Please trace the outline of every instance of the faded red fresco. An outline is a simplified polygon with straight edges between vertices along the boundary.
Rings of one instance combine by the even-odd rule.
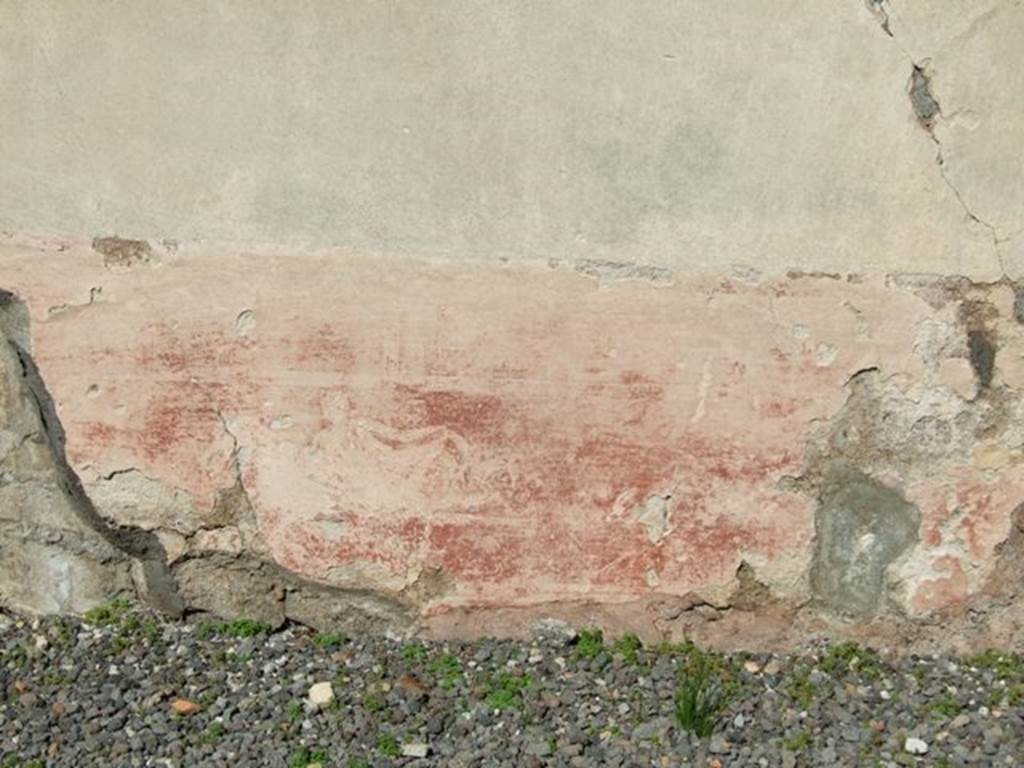
[[[347,254],[313,263],[278,255],[180,255],[157,265],[110,273],[97,258],[72,248],[15,271],[9,280],[30,302],[36,358],[54,394],[67,432],[69,457],[87,484],[127,466],[189,493],[201,507],[235,482],[236,463],[255,509],[264,541],[277,562],[314,579],[402,590],[426,569],[441,569],[452,586],[429,606],[435,612],[455,606],[529,605],[563,600],[624,601],[647,595],[713,592],[732,583],[743,559],[777,590],[799,589],[813,537],[813,499],[785,489],[784,478],[799,476],[810,431],[842,408],[850,375],[873,364],[918,375],[922,365],[913,351],[916,325],[930,310],[923,301],[875,281],[800,280],[759,283],[697,275],[667,286],[637,281],[602,283],[567,269],[446,262],[393,262]],[[931,580],[916,593],[916,604],[932,607],[966,590],[958,560],[944,555],[945,498],[917,488],[923,513],[922,542],[936,551]],[[991,553],[1008,503],[967,473],[955,491],[965,512],[954,525],[972,557]],[[49,312],[50,307],[80,303],[94,285],[102,285],[102,300],[74,311]]]

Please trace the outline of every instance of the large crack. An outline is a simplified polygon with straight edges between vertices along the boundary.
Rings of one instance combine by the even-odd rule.
[[[999,249],[1000,239],[995,226],[980,217],[969,205],[958,188],[948,176],[942,144],[935,131],[936,124],[943,115],[941,106],[931,89],[931,79],[925,68],[912,60],[912,70],[908,87],[908,93],[914,112],[919,124],[927,133],[936,147],[936,161],[942,181],[952,193],[968,218],[988,231],[992,240],[994,253],[1001,273],[1006,277],[1007,273]]]
[[[897,41],[897,45],[911,65],[911,73],[907,88],[908,96],[918,123],[936,146],[936,162],[941,179],[957,201],[968,219],[988,231],[992,241],[993,251],[1000,274],[1007,278],[1008,274],[1000,249],[1000,243],[1005,242],[1005,238],[1001,238],[995,225],[982,218],[968,203],[960,190],[950,178],[948,173],[942,144],[936,134],[935,129],[940,119],[944,117],[941,106],[932,89],[927,60],[917,60]],[[894,40],[887,0],[864,0],[868,8],[876,17],[883,31]]]

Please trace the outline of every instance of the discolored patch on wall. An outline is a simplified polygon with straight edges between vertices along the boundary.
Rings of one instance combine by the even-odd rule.
[[[129,239],[116,236],[109,236],[105,237],[95,237],[92,242],[92,249],[104,256],[104,265],[108,268],[126,268],[141,264],[150,262],[153,256],[153,251],[149,243],[145,240]]]
[[[916,543],[921,516],[918,508],[906,500],[900,492],[853,468],[838,465],[829,472],[819,492],[819,504],[815,519],[816,544],[810,577],[812,590],[817,601],[835,613],[868,618],[878,613],[882,605],[888,568]]]

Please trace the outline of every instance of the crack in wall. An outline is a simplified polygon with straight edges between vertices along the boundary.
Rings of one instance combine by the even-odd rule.
[[[908,86],[908,93],[914,112],[919,124],[926,131],[936,147],[936,161],[942,181],[952,193],[968,218],[989,231],[1000,272],[1004,277],[1007,273],[999,249],[1000,239],[995,226],[981,218],[967,203],[958,187],[949,178],[942,144],[935,132],[937,121],[943,117],[942,109],[931,88],[931,78],[925,68],[916,62],[912,62],[912,70]]]
[[[941,179],[953,195],[969,220],[986,229],[991,236],[994,254],[1000,274],[1004,276],[1008,274],[999,246],[1009,238],[1001,238],[996,227],[978,215],[965,199],[960,190],[949,177],[942,145],[935,132],[936,125],[944,115],[941,106],[932,89],[931,80],[932,76],[929,72],[928,59],[917,60],[898,42],[892,30],[887,0],[865,0],[867,8],[879,21],[880,26],[890,39],[894,40],[901,51],[911,65],[911,74],[908,82],[907,91],[915,117],[936,146],[936,161]]]
[[[887,8],[887,0],[865,0],[866,6],[878,20],[881,27],[890,38],[894,37],[890,24],[889,14]]]

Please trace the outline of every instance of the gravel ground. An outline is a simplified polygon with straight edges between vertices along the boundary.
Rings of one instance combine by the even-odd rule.
[[[532,642],[484,641],[468,644],[415,643],[393,639],[316,634],[299,626],[270,634],[255,621],[167,623],[117,603],[91,613],[87,622],[68,619],[31,620],[0,615],[0,766],[266,766],[355,768],[361,766],[767,766],[1024,765],[1024,658],[992,652],[968,659],[945,657],[886,659],[851,644],[823,646],[799,655],[714,655],[685,645],[647,649],[628,639],[606,646],[596,632],[571,633],[553,623]],[[701,713],[714,731],[701,737],[679,724],[676,709],[697,708],[686,724],[699,730]]]

